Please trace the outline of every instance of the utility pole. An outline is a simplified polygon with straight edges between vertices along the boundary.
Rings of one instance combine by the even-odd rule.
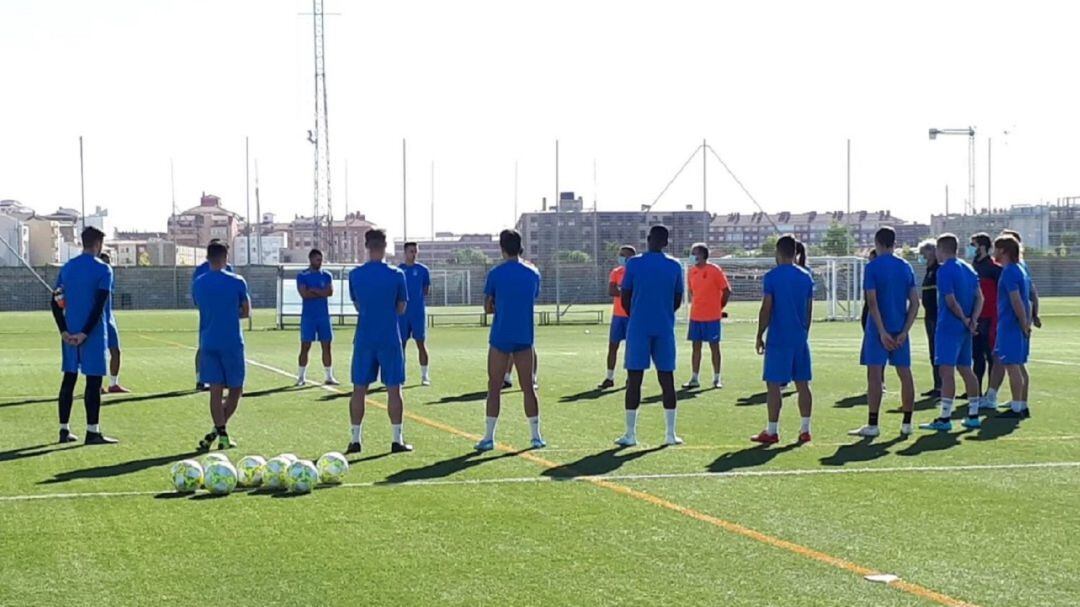
[[[250,178],[249,171],[250,167],[249,150],[249,139],[246,135],[245,140],[245,191],[246,213],[246,239],[246,256],[247,266],[250,267],[251,263],[252,244],[251,241],[251,215],[250,192]]]
[[[406,141],[403,137],[402,144],[402,184],[403,206],[403,224],[402,241],[405,242],[408,240],[407,229],[407,174],[406,151]]]
[[[702,242],[708,244],[708,239],[709,219],[707,207],[707,143],[705,138],[703,138],[701,150],[702,150],[703,180],[702,184],[703,192],[703,199],[702,208],[705,215],[703,219],[704,223]]]
[[[559,139],[555,140],[555,197],[556,205],[555,250],[555,262],[556,276],[555,280],[556,292],[556,324],[560,324],[561,314],[561,279],[560,243],[561,221],[562,207],[559,190]]]
[[[851,141],[849,137],[846,144],[846,212],[849,216],[851,213]]]
[[[263,259],[263,251],[261,239],[261,218],[262,220],[260,198],[258,161],[257,158],[254,163],[255,177],[255,191],[256,213],[258,217],[258,223],[256,227],[256,253],[259,259]]]
[[[325,191],[328,245],[327,251],[332,257],[332,222],[333,218],[332,205],[328,117],[325,60],[325,14],[323,8],[323,0],[312,0],[314,75],[314,129],[308,132],[308,139],[314,149],[313,243],[317,248],[320,244],[320,213],[322,206],[321,202]]]
[[[516,227],[518,219],[518,161],[515,159],[514,168],[514,192],[513,220],[510,226]]]
[[[988,138],[987,172],[988,170],[987,181],[987,209],[989,215],[993,212],[992,201],[992,138]]]
[[[86,215],[85,208],[85,193],[84,170],[83,138],[80,134],[79,139],[79,153],[80,175],[80,186],[81,208],[81,225],[80,232],[86,228],[85,219]]]
[[[432,160],[431,165],[430,187],[431,189],[431,211],[430,215],[431,227],[431,240],[434,241],[436,233],[435,228],[435,164]]]

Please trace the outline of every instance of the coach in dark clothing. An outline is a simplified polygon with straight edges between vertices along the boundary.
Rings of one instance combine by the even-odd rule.
[[[990,236],[984,232],[971,236],[968,252],[979,278],[980,288],[984,298],[984,305],[981,314],[977,320],[978,331],[973,338],[973,368],[982,390],[983,378],[994,365],[994,351],[997,323],[997,289],[1002,270],[1001,266],[995,262],[992,256],[992,242]]]
[[[922,304],[924,312],[924,321],[929,347],[930,362],[933,367],[933,389],[923,394],[923,396],[936,397],[940,395],[941,380],[938,366],[934,364],[935,358],[935,348],[934,339],[937,322],[938,309],[937,304],[937,273],[939,266],[936,257],[936,247],[934,241],[928,240],[921,244],[919,250],[920,256],[926,264],[926,270],[922,285]]]

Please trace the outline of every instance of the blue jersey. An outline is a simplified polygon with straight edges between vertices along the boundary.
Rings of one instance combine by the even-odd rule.
[[[949,308],[946,302],[947,295],[953,295],[966,317],[971,319],[974,311],[976,294],[979,290],[979,278],[977,273],[969,263],[953,257],[940,266],[937,272],[937,299],[938,307],[937,330],[950,335],[958,335],[965,334],[968,330],[961,321]]]
[[[908,302],[909,294],[916,284],[913,269],[907,261],[890,253],[885,253],[866,264],[864,275],[864,289],[868,291],[875,290],[877,298],[878,308],[886,331],[891,334],[897,334],[904,329],[908,312]],[[869,319],[865,331],[877,337],[877,324]]]
[[[1030,292],[1031,286],[1030,278],[1024,264],[1020,263],[1004,264],[998,286],[998,319],[999,327],[1003,330],[1018,330],[1022,325],[1021,320],[1014,314],[1010,294],[1018,291],[1028,318],[1031,314]]]
[[[313,270],[309,268],[300,272],[296,278],[297,287],[302,286],[313,289],[323,289],[333,284],[333,276],[327,270]],[[329,316],[328,298],[324,297],[302,298],[302,318],[321,319]]]
[[[242,348],[244,344],[240,323],[241,306],[248,301],[248,290],[246,282],[243,278],[227,270],[218,271],[210,270],[197,278],[193,286],[193,297],[198,307],[200,316],[200,349],[210,351],[232,351]]]
[[[810,324],[808,304],[814,297],[814,281],[809,271],[795,264],[780,264],[765,274],[763,281],[763,293],[772,297],[772,305],[766,337],[766,345],[770,348],[793,348],[807,343]]]
[[[381,261],[369,261],[349,272],[349,289],[350,297],[358,313],[358,323],[354,338],[354,344],[361,347],[374,348],[395,345],[400,348],[401,342],[398,323],[397,306],[399,302],[408,302],[408,296],[404,272]]]
[[[57,278],[56,287],[63,290],[65,305],[64,314],[68,332],[74,334],[82,331],[88,322],[99,291],[111,292],[113,285],[113,272],[110,266],[92,254],[83,253],[64,264]],[[102,316],[88,336],[84,347],[96,350],[99,346],[103,351],[106,347],[106,338],[105,325],[110,317],[103,311]]]
[[[674,332],[675,312],[674,303],[677,295],[681,300],[684,290],[683,270],[681,264],[674,258],[661,252],[647,252],[628,259],[621,286],[622,290],[631,292],[631,305],[629,316],[628,334],[633,335],[657,336]]]
[[[193,273],[191,281],[191,292],[194,301],[194,286],[196,279],[210,271],[210,265],[209,261],[205,261],[196,267]],[[226,264],[225,270],[232,273],[234,270],[231,264]]]
[[[540,291],[541,275],[533,265],[520,260],[506,260],[488,272],[483,294],[494,299],[495,313],[489,336],[489,344],[526,346],[534,344],[534,305]]]
[[[403,263],[398,266],[404,273],[406,279],[409,303],[405,314],[412,318],[424,317],[426,310],[425,294],[431,284],[429,269],[425,265],[418,263],[410,265]]]

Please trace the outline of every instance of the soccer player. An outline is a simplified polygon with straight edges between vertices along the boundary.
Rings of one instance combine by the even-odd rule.
[[[708,261],[709,249],[705,243],[697,243],[692,246],[691,251],[694,262],[688,273],[689,298],[691,307],[687,340],[692,342],[692,377],[682,388],[692,389],[700,387],[699,374],[701,363],[703,341],[710,345],[712,364],[714,373],[712,382],[713,388],[722,388],[721,367],[722,362],[720,344],[722,337],[721,321],[724,309],[730,299],[731,289],[727,277],[720,267]]]
[[[193,273],[191,281],[191,287],[190,291],[194,294],[194,284],[197,279],[204,274],[210,271],[210,260],[206,260],[196,267]],[[198,391],[204,391],[210,388],[205,381],[201,380],[198,371],[200,367],[200,352],[197,348],[195,356],[196,382],[195,389]],[[228,263],[224,269],[228,272],[233,272],[233,267]],[[220,243],[220,239],[215,238],[210,240],[208,244]]]
[[[675,391],[674,372],[676,367],[675,312],[682,305],[684,290],[682,266],[677,260],[663,252],[669,241],[669,231],[665,226],[655,225],[650,228],[647,239],[648,251],[629,260],[621,287],[622,302],[629,315],[625,364],[628,375],[625,399],[626,432],[614,442],[623,447],[637,445],[636,428],[643,377],[651,362],[656,368],[658,381],[661,387],[666,426],[666,445],[678,445],[684,442],[676,433],[677,396]]]
[[[919,255],[924,261],[926,267],[922,285],[922,303],[924,318],[924,324],[927,337],[933,376],[933,388],[922,395],[929,397],[939,397],[941,393],[941,373],[935,357],[935,334],[939,315],[937,283],[937,274],[940,266],[936,252],[936,241],[927,239],[919,245]]]
[[[488,385],[485,434],[475,447],[477,451],[489,451],[494,448],[496,427],[501,408],[501,393],[504,373],[511,361],[517,369],[524,398],[524,411],[530,427],[532,448],[542,448],[547,446],[540,433],[539,406],[534,379],[528,375],[534,372],[534,304],[540,289],[540,273],[535,267],[520,259],[522,247],[520,234],[516,230],[509,229],[501,231],[499,241],[504,261],[489,272],[485,284],[485,310],[494,316],[489,335],[488,367]]]
[[[405,381],[405,361],[398,319],[406,311],[408,296],[405,274],[398,268],[385,263],[386,233],[378,228],[365,233],[365,245],[369,260],[349,273],[349,294],[358,312],[358,321],[354,341],[351,375],[353,389],[350,402],[351,440],[346,450],[349,454],[362,452],[362,430],[368,386],[379,378],[386,387],[388,398],[387,408],[392,428],[391,453],[411,452],[414,447],[405,442],[403,436],[403,398],[401,388]]]
[[[954,234],[946,233],[938,237],[935,249],[939,266],[936,272],[937,306],[940,311],[933,338],[935,342],[935,365],[939,367],[941,375],[940,416],[932,422],[920,425],[921,430],[952,431],[951,419],[956,391],[955,371],[959,372],[964,382],[969,401],[968,415],[962,424],[968,428],[975,429],[980,427],[979,410],[980,396],[978,383],[972,367],[972,337],[978,328],[978,321],[984,302],[977,273],[966,261],[957,258],[959,241]]]
[[[998,284],[1001,274],[1001,267],[993,258],[993,244],[990,236],[985,233],[977,233],[971,237],[967,250],[969,258],[973,259],[973,266],[979,277],[980,288],[984,301],[982,312],[977,320],[977,331],[973,339],[973,368],[981,392],[984,377],[989,369],[991,374],[996,363],[993,354],[997,329],[997,296]],[[981,409],[994,409],[995,405],[983,398],[980,402]]]
[[[243,391],[246,369],[244,341],[239,321],[250,316],[250,303],[247,284],[243,278],[228,270],[228,245],[215,241],[207,247],[209,270],[198,277],[193,284],[192,294],[199,311],[199,378],[209,385],[209,403],[213,429],[197,444],[200,451],[210,450],[216,438],[219,450],[237,447],[237,442],[228,435],[227,424],[237,410]]]
[[[105,310],[106,318],[107,343],[109,354],[109,372],[110,384],[107,389],[103,388],[103,393],[127,393],[131,392],[119,383],[119,374],[121,366],[121,353],[118,329],[112,307],[112,292],[106,304]],[[98,256],[104,263],[111,266],[111,260],[108,254],[102,253]]]
[[[70,431],[69,421],[74,399],[74,390],[80,371],[85,377],[84,404],[87,428],[84,444],[93,445],[118,443],[116,439],[103,435],[99,423],[102,379],[106,372],[106,359],[107,343],[105,309],[108,303],[113,283],[112,269],[99,258],[105,234],[93,227],[86,227],[81,234],[83,253],[65,263],[58,276],[51,305],[53,316],[62,339],[61,347],[63,376],[58,401],[59,423],[59,443],[76,442],[79,438]]]
[[[411,337],[416,343],[421,374],[421,384],[428,387],[431,383],[429,372],[429,354],[426,345],[426,298],[430,293],[431,282],[429,269],[423,264],[417,262],[418,246],[416,242],[406,242],[404,246],[405,263],[398,265],[405,275],[408,292],[408,303],[405,314],[399,318],[401,336],[404,346]]]
[[[798,441],[802,444],[811,440],[812,395],[809,382],[812,378],[811,354],[808,340],[813,304],[814,282],[809,271],[796,262],[796,239],[790,234],[778,238],[776,245],[777,266],[764,276],[762,304],[759,313],[756,350],[759,355],[764,354],[763,379],[766,383],[768,416],[766,429],[749,440],[769,445],[779,441],[778,424],[782,401],[782,386],[794,381],[798,394],[798,402],[801,418],[801,426]]]
[[[1026,418],[1031,416],[1028,407],[1029,379],[1025,366],[1029,355],[1031,330],[1035,317],[1034,313],[1035,307],[1031,283],[1026,266],[1022,263],[1020,242],[1010,235],[1003,235],[994,240],[995,254],[1002,267],[998,293],[998,322],[995,353],[1009,379],[1012,399],[1008,416]]]
[[[1042,324],[1039,314],[1039,298],[1037,289],[1034,283],[1030,281],[1027,265],[1023,258],[1023,248],[1021,236],[1016,230],[1002,230],[1002,236],[1011,236],[1019,245],[1019,260],[1017,264],[1023,268],[1029,279],[1031,312],[1031,325],[1036,328],[1041,328]],[[992,367],[984,404],[985,408],[996,408],[998,391],[1004,380],[1006,373],[1005,367],[996,366]],[[1021,367],[1024,378],[1025,384],[1029,381],[1026,365]]]
[[[613,300],[612,319],[609,332],[609,342],[607,358],[607,373],[604,381],[597,386],[600,391],[614,387],[615,370],[620,343],[626,340],[626,332],[629,319],[621,300],[621,284],[625,271],[626,262],[637,254],[635,247],[628,245],[624,245],[620,248],[617,260],[617,266],[609,273],[608,294]]]
[[[875,234],[876,258],[867,264],[864,273],[864,287],[870,319],[864,332],[860,363],[867,368],[868,392],[868,424],[847,433],[854,436],[875,437],[881,433],[878,425],[882,394],[882,380],[884,368],[887,363],[895,368],[900,381],[903,418],[901,434],[906,436],[912,433],[911,421],[914,408],[914,383],[910,367],[911,363],[909,333],[917,317],[920,299],[913,270],[907,261],[894,255],[895,231],[890,227],[882,227]]]
[[[313,342],[318,341],[321,347],[322,361],[325,372],[324,385],[340,385],[333,374],[332,355],[333,330],[329,312],[328,299],[334,292],[334,278],[329,272],[322,269],[323,256],[321,251],[316,248],[309,252],[309,267],[298,274],[296,278],[297,289],[302,299],[302,311],[300,327],[300,338],[301,342],[298,360],[298,373],[296,386],[306,385],[306,375],[310,349]]]

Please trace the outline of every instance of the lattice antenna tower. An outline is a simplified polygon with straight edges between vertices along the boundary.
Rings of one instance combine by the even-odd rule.
[[[314,129],[308,132],[308,141],[313,144],[313,242],[316,247],[325,244],[326,253],[332,256],[333,242],[332,222],[333,218],[327,94],[325,60],[325,16],[323,0],[313,0],[312,5],[313,31],[314,85]],[[326,222],[324,235],[321,223],[322,219]],[[325,214],[320,213],[325,207]]]

